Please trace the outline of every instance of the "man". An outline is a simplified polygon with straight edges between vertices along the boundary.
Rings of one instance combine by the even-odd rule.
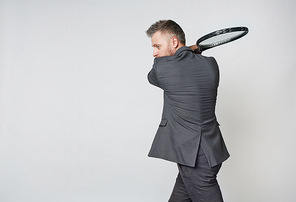
[[[186,47],[185,34],[179,25],[171,20],[162,20],[153,24],[146,32],[151,39],[153,50],[154,62],[152,70],[148,73],[148,79],[150,83],[164,90],[164,102],[162,118],[148,156],[159,158],[177,163],[179,172],[169,202],[219,202],[223,201],[221,192],[216,177],[221,165],[229,156],[227,149],[223,140],[215,114],[215,110],[217,91],[219,80],[219,71],[218,66],[214,58],[196,54],[193,50],[197,48],[196,46]]]

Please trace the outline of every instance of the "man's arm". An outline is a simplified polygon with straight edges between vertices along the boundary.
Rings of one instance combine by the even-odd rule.
[[[159,87],[160,87],[159,84],[157,77],[155,68],[155,64],[154,64],[152,69],[151,70],[148,74],[148,80],[151,84],[156,86]]]

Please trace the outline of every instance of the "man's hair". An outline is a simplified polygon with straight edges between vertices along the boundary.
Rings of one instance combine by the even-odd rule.
[[[146,32],[147,36],[151,38],[157,31],[159,31],[164,34],[171,34],[176,37],[182,44],[186,45],[185,42],[186,44],[185,34],[180,26],[175,22],[171,20],[160,20],[151,25],[149,29]]]

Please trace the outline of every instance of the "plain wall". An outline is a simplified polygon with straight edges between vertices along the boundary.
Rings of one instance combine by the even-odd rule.
[[[226,202],[292,202],[296,200],[295,124],[296,82],[295,32],[296,2],[291,0],[210,1],[192,0],[179,1],[173,0],[126,1],[58,0],[49,1],[25,0],[0,0],[0,202],[92,202],[96,201],[157,202],[167,201],[173,187],[177,171],[176,164],[157,159],[148,158],[147,154],[161,118],[162,104],[162,91],[148,83],[147,75],[153,64],[151,43],[145,32],[151,24],[160,19],[172,19],[181,25],[186,34],[188,45],[192,45],[200,37],[215,30],[234,26],[247,26],[250,31],[245,37],[229,44],[206,51],[202,55],[214,56],[218,62],[221,73],[217,107],[217,115],[223,135],[231,156],[223,165],[218,177]]]

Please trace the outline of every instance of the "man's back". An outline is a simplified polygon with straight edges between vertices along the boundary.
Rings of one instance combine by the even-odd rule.
[[[209,58],[196,54],[189,47],[183,47],[178,49],[174,56],[161,57],[155,59],[153,67],[148,76],[150,83],[159,87],[164,90],[164,106],[161,125],[158,130],[149,155],[176,162],[185,165],[194,166],[199,145],[201,144],[208,158],[209,164],[213,166],[225,160],[229,155],[227,151],[218,126],[215,115],[215,108],[217,92],[217,88],[219,83],[219,73],[218,66],[214,58]]]
[[[167,57],[157,58],[155,63],[157,67],[157,74],[160,88],[164,90],[167,101],[171,102],[171,106],[180,117],[186,121],[193,122],[200,125],[215,117],[215,107],[216,103],[217,89],[219,82],[219,71],[218,66],[214,58],[208,58],[194,53],[189,49],[184,47],[179,50],[176,55]]]

